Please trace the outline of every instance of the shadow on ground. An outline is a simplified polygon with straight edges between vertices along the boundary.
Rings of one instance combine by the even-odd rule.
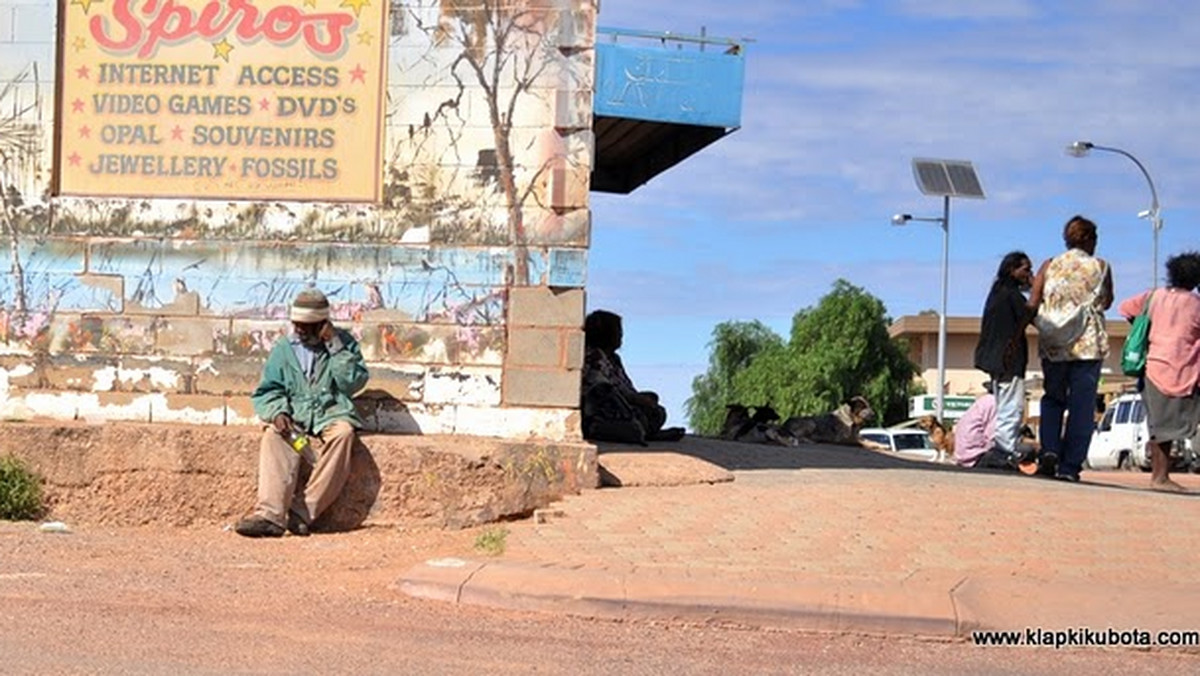
[[[699,459],[731,471],[777,469],[894,469],[958,472],[964,470],[952,465],[911,460],[893,455],[861,448],[819,444],[788,447],[730,441],[716,438],[688,435],[678,442],[651,442],[647,447],[607,442],[595,442],[602,459],[605,453],[625,453],[638,454],[675,453]]]
[[[677,442],[653,442],[647,447],[606,442],[597,442],[602,479],[605,486],[642,485],[658,481],[645,482],[640,479],[644,469],[630,459],[642,458],[647,461],[662,458],[685,456],[702,462],[676,468],[673,480],[662,483],[716,483],[704,475],[704,464],[729,471],[829,469],[866,470],[899,470],[998,476],[1024,481],[1051,481],[1044,477],[1030,477],[1017,473],[998,470],[968,469],[949,464],[913,460],[884,452],[860,448],[818,444],[790,447],[735,442],[716,438],[689,435]],[[1150,489],[1148,475],[1138,473],[1089,471],[1084,473],[1084,484],[1112,489],[1142,491],[1187,498],[1200,498],[1200,476],[1176,476],[1191,492],[1183,494],[1159,493]],[[606,471],[606,458],[621,458],[620,471]]]
[[[383,482],[380,469],[373,455],[361,437],[356,437],[352,452],[350,473],[345,487],[331,506],[312,526],[315,532],[334,532],[354,530],[360,528],[369,516],[371,509],[377,501]]]

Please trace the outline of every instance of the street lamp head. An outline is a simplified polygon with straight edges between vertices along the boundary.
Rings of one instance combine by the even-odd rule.
[[[911,214],[895,214],[892,218],[892,224],[896,226],[902,226],[907,224],[913,218]]]
[[[1086,157],[1095,145],[1093,143],[1086,141],[1075,141],[1066,147],[1066,153],[1071,156],[1076,157]]]
[[[1093,150],[1115,153],[1124,156],[1135,164],[1146,180],[1151,192],[1151,201],[1150,208],[1139,213],[1138,217],[1147,219],[1151,222],[1153,235],[1153,257],[1152,270],[1157,270],[1158,264],[1159,231],[1163,228],[1157,190],[1147,169],[1134,155],[1122,149],[1109,146],[1097,145],[1088,141],[1076,141],[1066,148],[1067,154],[1077,157],[1083,157]],[[1158,284],[1157,274],[1152,279],[1155,289]]]

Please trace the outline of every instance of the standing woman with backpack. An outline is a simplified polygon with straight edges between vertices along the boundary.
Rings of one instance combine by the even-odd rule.
[[[1167,287],[1142,292],[1121,302],[1117,310],[1130,321],[1146,311],[1150,323],[1149,349],[1146,354],[1143,401],[1146,408],[1149,437],[1147,452],[1152,466],[1151,487],[1157,490],[1184,492],[1184,488],[1169,478],[1171,462],[1170,453],[1173,443],[1194,437],[1200,420],[1200,396],[1196,393],[1200,379],[1200,296],[1195,292],[1200,283],[1200,253],[1190,251],[1169,258],[1166,263]]]
[[[1076,214],[1064,226],[1063,236],[1067,251],[1043,263],[1034,279],[1032,299],[1040,299],[1038,314],[1034,322],[1038,329],[1045,392],[1041,401],[1040,441],[1043,455],[1053,454],[1057,459],[1056,479],[1078,483],[1094,425],[1094,416],[1101,366],[1110,349],[1103,314],[1112,304],[1113,290],[1111,271],[1105,261],[1095,256],[1098,237],[1095,223]]]

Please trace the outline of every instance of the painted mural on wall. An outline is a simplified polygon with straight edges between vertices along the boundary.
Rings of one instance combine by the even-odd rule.
[[[569,12],[570,3],[547,0],[510,3],[446,0],[433,11],[411,9],[393,24],[399,47],[392,52],[390,81],[403,84],[389,87],[389,158],[385,202],[392,210],[385,221],[431,221],[433,241],[510,245],[518,248],[547,243],[586,243],[586,218],[564,216],[585,207],[592,155],[591,118],[593,51],[576,47],[591,44],[595,12]],[[472,218],[452,223],[412,215],[412,206],[470,214]],[[457,202],[430,204],[435,184],[451,188],[442,194]],[[515,262],[517,284],[528,278],[520,256]]]
[[[587,195],[592,153],[591,116],[595,6],[590,0],[393,1],[386,15],[378,0],[189,0],[157,4],[79,0],[65,4],[64,70],[56,74],[52,41],[33,49],[0,43],[0,177],[5,263],[0,265],[0,354],[257,358],[284,329],[285,306],[299,289],[314,284],[331,295],[337,318],[360,336],[368,359],[384,363],[500,367],[503,361],[506,290],[515,285],[583,286],[590,224]],[[339,179],[304,182],[250,174],[273,170],[274,159],[302,156],[318,171],[336,158]],[[332,143],[333,148],[266,148],[274,141]],[[379,100],[384,133],[376,142],[368,109]],[[314,27],[342,26],[342,50],[324,54],[335,33]],[[292,40],[285,56],[271,55],[273,38]],[[338,113],[314,121],[337,96],[343,96]],[[381,72],[372,72],[371,55],[387,49]],[[54,152],[55,109],[61,114],[61,144]],[[63,79],[63,101],[54,101],[55,77]],[[347,90],[352,90],[356,113],[346,113]],[[213,152],[215,134],[222,137],[224,154]],[[188,32],[189,41],[174,40],[172,31]],[[377,189],[379,200],[356,201]],[[179,24],[161,22],[172,11]]]

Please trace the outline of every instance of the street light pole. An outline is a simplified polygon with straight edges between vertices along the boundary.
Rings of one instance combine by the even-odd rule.
[[[941,220],[941,225],[943,232],[942,270],[941,293],[941,305],[939,319],[938,354],[937,417],[939,422],[944,423],[945,393],[946,381],[947,316],[948,280],[949,250],[949,220],[950,198],[947,194],[944,198],[943,216]]]
[[[941,298],[938,334],[937,417],[939,424],[945,421],[948,281],[950,197],[984,199],[985,195],[973,165],[970,161],[921,158],[916,158],[912,160],[913,175],[919,189],[923,194],[942,196],[944,201],[942,218],[915,218],[908,214],[897,214],[892,218],[893,225],[903,225],[912,220],[941,223],[943,235]]]
[[[939,422],[944,422],[946,370],[948,283],[949,249],[949,196],[945,196],[943,214],[942,218],[931,218],[915,217],[909,214],[898,214],[892,217],[893,225],[902,226],[911,221],[939,223],[943,233],[941,272],[941,301],[939,314],[937,360],[938,381],[936,387],[936,414]]]
[[[1115,153],[1126,157],[1136,165],[1146,179],[1151,192],[1151,205],[1149,210],[1139,213],[1139,218],[1147,218],[1151,221],[1153,240],[1152,267],[1152,288],[1158,287],[1159,234],[1162,224],[1159,201],[1157,191],[1151,176],[1143,164],[1132,154],[1119,148],[1097,145],[1087,141],[1076,141],[1068,146],[1066,150],[1069,155],[1076,157],[1084,157],[1092,150],[1097,150]]]

